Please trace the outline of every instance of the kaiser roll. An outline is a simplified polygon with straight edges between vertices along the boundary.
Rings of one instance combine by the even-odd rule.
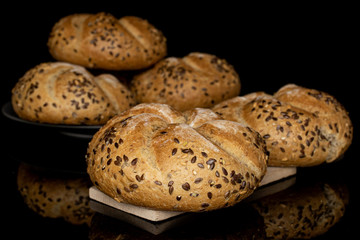
[[[240,80],[238,75],[232,66],[225,60],[209,54],[201,53],[192,53],[182,58],[169,57],[160,61],[152,68],[135,76],[132,81],[131,86],[132,91],[135,95],[136,99],[139,103],[162,103],[167,104],[173,107],[177,110],[182,111],[188,110],[192,108],[202,108],[211,107],[222,101],[239,95],[240,91]]]
[[[12,105],[14,110],[19,117],[26,120],[44,123],[61,124],[74,124],[99,125],[103,124],[114,115],[128,109],[133,106],[135,102],[131,92],[113,76],[109,74],[102,74],[95,77],[91,74],[83,67],[72,64],[60,62],[41,63],[25,73],[12,90]]]
[[[282,88],[272,96],[262,92],[258,92],[235,98],[225,101],[215,106],[213,110],[225,119],[242,123],[247,125],[259,132],[266,141],[267,150],[270,152],[269,163],[270,166],[312,166],[320,164],[324,162],[331,162],[337,159],[345,152],[352,142],[353,130],[352,124],[347,112],[343,106],[332,96],[324,92],[312,89],[309,89],[292,84],[288,84]]]
[[[108,121],[93,137],[89,144],[86,157],[88,175],[97,188],[117,201],[160,210],[183,211],[207,211],[233,205],[250,195],[258,186],[266,171],[267,153],[263,140],[257,132],[238,123],[219,119],[211,110],[195,110],[184,115],[166,104],[140,104]],[[208,121],[203,120],[206,116],[210,116]],[[202,115],[198,118],[194,115]]]
[[[48,40],[48,44],[49,50],[52,56],[59,61],[63,61],[81,65],[90,68],[98,68],[110,70],[132,70],[146,68],[158,61],[166,55],[166,40],[162,33],[153,26],[147,21],[138,17],[132,16],[126,16],[119,19],[107,13],[102,12],[95,14],[75,14],[67,16],[59,20],[54,26]]]

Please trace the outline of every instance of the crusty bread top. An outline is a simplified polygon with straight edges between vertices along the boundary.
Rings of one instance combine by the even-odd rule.
[[[96,125],[104,124],[110,118],[116,114],[128,109],[136,104],[131,92],[113,76],[109,74],[102,74],[95,77],[84,68],[77,65],[61,62],[50,62],[40,64],[29,70],[19,80],[12,90],[12,105],[14,110],[19,117],[27,120],[45,123],[79,125],[77,124]]]
[[[160,61],[152,68],[144,72],[137,75],[133,79],[131,88],[136,98],[137,102],[142,103],[162,103],[167,104],[180,111],[183,111],[198,107],[201,108],[211,107],[222,101],[239,95],[241,86],[239,77],[233,67],[225,59],[221,59],[213,55],[209,54],[194,52],[182,58],[169,57]]]
[[[351,144],[353,131],[351,122],[347,112],[335,98],[326,93],[289,84],[283,87],[276,93],[272,96],[262,92],[258,92],[228,100],[217,105],[212,109],[225,119],[242,123],[250,126],[259,132],[266,141],[268,151],[270,152],[269,165],[274,166],[310,166],[317,165],[323,162],[331,162],[338,158],[342,155]]]
[[[65,61],[91,68],[98,68],[112,70],[132,70],[145,68],[150,66],[162,58],[166,55],[166,40],[162,33],[147,21],[135,16],[127,16],[117,19],[109,13],[100,12],[96,14],[73,14],[60,19],[54,26],[48,40],[48,44],[49,50],[52,56],[59,61]]]
[[[121,114],[109,120],[94,136],[89,145],[87,155],[88,172],[93,183],[102,191],[118,201],[161,210],[188,211],[202,211],[211,210],[232,205],[249,196],[259,184],[266,170],[267,153],[262,139],[257,132],[236,122],[221,120],[208,110],[194,110],[202,115],[199,119],[191,114],[185,116],[166,104],[140,104]],[[210,116],[209,121],[203,121],[206,115]]]
[[[188,110],[184,112],[183,113],[184,116],[188,125],[193,128],[196,128],[209,121],[214,120],[220,120],[224,118],[222,118],[210,109],[206,108],[193,108],[195,109]]]

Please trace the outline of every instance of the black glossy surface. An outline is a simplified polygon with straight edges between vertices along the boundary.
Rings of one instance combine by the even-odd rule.
[[[113,216],[113,209],[110,217],[88,203],[87,189],[91,185],[82,165],[84,158],[79,156],[82,151],[78,151],[73,147],[67,147],[68,159],[64,159],[58,154],[52,157],[45,155],[39,154],[37,158],[53,162],[44,168],[42,162],[32,163],[22,162],[20,158],[8,155],[6,169],[6,184],[3,188],[3,199],[5,208],[12,211],[5,211],[6,226],[21,227],[21,231],[12,231],[14,238],[31,237],[38,239],[107,239],[117,239],[120,235],[127,239],[254,239],[266,239],[269,235],[268,224],[275,220],[277,225],[283,220],[282,224],[275,232],[277,237],[272,239],[281,239],[280,236],[312,236],[316,239],[337,239],[342,238],[349,239],[353,237],[357,226],[358,209],[357,184],[353,180],[355,171],[347,165],[353,159],[349,153],[341,160],[331,164],[311,168],[299,169],[296,178],[296,183],[282,191],[250,202],[242,202],[233,207],[206,213],[186,214],[185,219],[181,219],[184,215],[159,223],[145,221],[147,231],[123,220],[119,220]],[[56,168],[57,163],[64,160],[74,169],[66,169]],[[156,235],[149,229],[172,224]],[[259,207],[270,214],[262,215],[257,211],[255,206]],[[319,225],[324,226],[322,235],[317,236]],[[123,217],[130,218],[126,214],[114,213]],[[75,189],[72,184],[81,181]],[[275,212],[276,208],[281,208],[282,212]],[[340,218],[333,218],[333,214],[338,214]],[[62,212],[55,212],[59,208],[63,208]],[[49,152],[56,150],[49,147]],[[26,195],[30,191],[32,195]],[[145,227],[143,222],[141,226]]]
[[[20,77],[30,68],[42,62],[54,61],[48,52],[46,44],[48,35],[54,23],[67,14],[78,12],[92,12],[107,11],[118,17],[125,15],[134,15],[145,18],[162,31],[167,38],[168,46],[168,56],[181,57],[194,51],[211,53],[225,59],[234,66],[240,76],[242,86],[241,95],[256,91],[265,91],[271,94],[288,82],[328,92],[340,101],[349,112],[354,126],[354,138],[353,143],[342,160],[331,164],[299,170],[296,185],[291,188],[295,194],[302,193],[304,198],[316,196],[314,189],[323,189],[327,186],[335,191],[342,191],[340,195],[346,202],[344,215],[336,223],[317,239],[352,239],[357,234],[359,209],[357,193],[358,187],[358,157],[357,152],[359,148],[358,127],[359,120],[358,111],[357,89],[352,74],[355,64],[348,58],[353,54],[354,48],[353,41],[355,32],[352,6],[330,5],[287,6],[261,5],[251,7],[245,6],[234,6],[223,3],[207,4],[195,7],[193,4],[179,3],[175,6],[153,5],[151,2],[140,8],[138,3],[101,3],[75,6],[64,4],[46,9],[41,5],[26,5],[16,6],[11,2],[5,11],[14,13],[10,19],[7,15],[3,19],[3,47],[5,66],[2,70],[1,93],[1,106],[10,101],[12,88]],[[85,165],[85,156],[88,139],[68,137],[56,128],[45,128],[12,121],[1,114],[2,138],[1,158],[3,171],[1,177],[3,217],[5,221],[4,233],[11,233],[11,239],[31,238],[36,239],[90,239],[115,239],[120,234],[126,234],[127,239],[156,239],[154,235],[127,224],[96,213],[89,224],[74,225],[65,220],[61,213],[57,218],[43,217],[25,203],[17,184],[19,164],[23,162],[37,168],[36,175],[44,173],[39,170],[45,168],[45,175],[39,179],[66,183],[71,178],[86,178]],[[198,214],[181,225],[156,236],[159,239],[249,239],[245,237],[255,235],[255,240],[265,237],[264,219],[247,203],[241,203],[235,207],[209,213]],[[129,77],[133,73],[117,73]],[[53,185],[54,193],[58,192]],[[309,195],[305,194],[308,188]]]

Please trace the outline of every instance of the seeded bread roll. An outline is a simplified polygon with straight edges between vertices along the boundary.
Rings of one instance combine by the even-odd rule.
[[[24,76],[20,79],[12,90],[12,105],[14,110],[19,117],[26,120],[44,123],[77,125],[81,124],[90,125],[99,125],[103,124],[114,115],[128,109],[133,106],[135,102],[131,92],[113,76],[109,74],[102,74],[95,77],[87,71],[83,67],[67,63],[59,62],[53,62],[49,63],[43,63],[38,65],[26,72]]]
[[[265,173],[266,169],[267,154],[263,140],[257,132],[238,123],[224,120],[211,120],[201,124],[192,122],[196,117],[187,118],[166,104],[151,104],[140,104],[108,121],[94,136],[89,144],[86,157],[87,161],[87,170],[91,180],[101,191],[118,201],[159,210],[184,211],[206,211],[233,205],[250,195],[259,184]]]
[[[90,208],[89,203],[89,193],[88,188],[90,187],[91,183],[87,177],[84,178],[76,176],[70,177],[71,176],[65,177],[64,175],[52,172],[42,169],[38,169],[22,163],[19,167],[17,175],[17,184],[18,190],[26,205],[32,210],[43,217],[54,218],[62,218],[66,221],[76,225],[83,224],[90,225],[91,219],[94,213]]]
[[[134,77],[132,81],[132,91],[135,95],[136,99],[139,103],[160,103],[167,104],[180,111],[184,111],[194,108],[202,108],[211,107],[220,102],[239,95],[240,91],[240,79],[233,67],[224,60],[213,55],[201,53],[191,53],[180,60],[180,58],[170,57],[160,61],[152,68]]]
[[[166,40],[162,33],[145,20],[132,16],[128,16],[117,19],[110,14],[101,12],[97,14],[75,14],[67,16],[59,20],[54,26],[48,40],[49,51],[54,58],[58,60],[81,65],[90,68],[97,68],[111,70],[132,70],[145,68],[150,66],[158,61],[166,55]]]
[[[290,84],[283,87],[273,96],[266,94],[262,92],[258,92],[224,101],[216,106],[212,109],[225,119],[242,123],[247,125],[258,131],[266,141],[267,150],[270,152],[269,163],[270,166],[298,166],[302,167],[318,165],[324,162],[331,162],[337,159],[345,152],[352,142],[353,130],[352,124],[347,112],[341,104],[333,97],[326,93],[316,90],[300,87],[293,84]]]

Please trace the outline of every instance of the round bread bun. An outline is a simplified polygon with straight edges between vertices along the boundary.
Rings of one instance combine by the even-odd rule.
[[[182,111],[188,110],[194,108],[204,108],[211,107],[220,102],[239,95],[241,86],[239,76],[231,65],[225,60],[209,54],[194,52],[182,58],[169,57],[160,61],[152,68],[135,76],[131,83],[131,89],[138,103],[160,103],[167,104],[173,107],[177,110]]]
[[[87,177],[71,176],[73,177],[66,177],[61,174],[47,171],[47,170],[36,168],[23,163],[20,163],[17,174],[17,184],[18,190],[26,205],[32,210],[41,216],[51,218],[62,218],[66,221],[76,225],[83,224],[89,225],[94,214],[89,205],[89,192],[88,188],[92,185]]]
[[[158,210],[162,210],[194,212],[212,210],[233,205],[250,195],[258,186],[266,171],[267,154],[263,140],[257,132],[236,122],[221,120],[209,110],[193,110],[201,115],[198,119],[192,112],[185,115],[164,104],[140,104],[123,113],[112,118],[95,134],[89,144],[86,157],[87,163],[87,171],[92,181],[97,188],[117,201]],[[206,115],[210,116],[208,121],[202,120]]]
[[[103,124],[114,115],[130,108],[135,105],[135,101],[131,92],[111,74],[102,74],[95,77],[84,68],[76,65],[62,62],[50,62],[40,64],[29,70],[25,74],[16,84],[12,91],[12,106],[17,115],[21,118],[26,120],[44,123],[61,124],[78,125],[82,124],[89,125],[99,125]]]
[[[64,61],[84,66],[88,68],[95,68],[111,70],[132,70],[145,68],[150,66],[158,61],[165,56],[167,51],[166,40],[162,33],[153,26],[146,20],[133,16],[126,16],[118,19],[108,13],[101,12],[96,14],[75,14],[67,16],[59,20],[54,26],[48,40],[48,47],[52,56],[59,61]]]
[[[297,166],[302,167],[318,165],[324,162],[331,162],[339,158],[348,148],[352,142],[353,132],[353,126],[346,110],[334,97],[326,93],[313,89],[309,89],[292,84],[288,84],[282,88],[272,96],[261,92],[252,93],[241,97],[236,97],[220,103],[212,109],[225,119],[242,123],[251,127],[260,133],[266,142],[267,149],[270,153],[269,162],[269,166]]]

